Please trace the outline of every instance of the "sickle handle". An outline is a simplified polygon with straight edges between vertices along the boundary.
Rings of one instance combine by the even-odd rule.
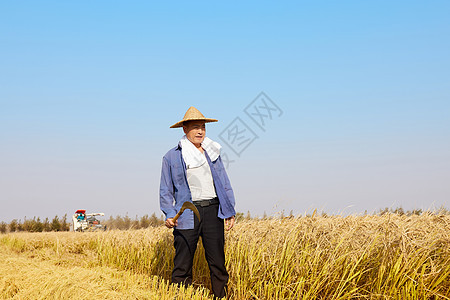
[[[184,211],[183,207],[181,210],[180,208],[180,210],[172,220],[174,222],[179,218]]]

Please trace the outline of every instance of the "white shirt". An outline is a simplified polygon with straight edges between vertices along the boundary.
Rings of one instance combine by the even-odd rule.
[[[209,164],[207,162],[197,167],[187,166],[187,179],[190,190],[191,191],[192,201],[196,201],[210,199],[217,197],[215,190],[212,175]],[[203,156],[206,161],[206,156],[197,149],[198,152]]]

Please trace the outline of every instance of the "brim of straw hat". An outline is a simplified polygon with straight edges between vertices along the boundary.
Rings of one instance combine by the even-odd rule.
[[[176,128],[183,127],[184,122],[193,121],[205,121],[205,123],[215,122],[219,122],[218,121],[217,119],[205,118],[187,118],[178,122],[171,126],[169,127],[172,128]]]

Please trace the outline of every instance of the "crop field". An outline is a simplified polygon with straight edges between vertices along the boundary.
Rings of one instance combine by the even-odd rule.
[[[231,231],[226,233],[226,247],[227,267],[230,274],[228,289],[230,299],[450,299],[450,216],[427,213],[421,215],[403,216],[389,213],[384,215],[346,216],[312,216],[276,219],[240,221]],[[179,288],[169,283],[174,252],[172,244],[172,231],[164,227],[156,227],[147,229],[83,233],[71,232],[13,233],[0,235],[0,299],[212,299],[209,292],[209,273],[202,248],[198,248],[194,264],[194,286],[187,288]]]

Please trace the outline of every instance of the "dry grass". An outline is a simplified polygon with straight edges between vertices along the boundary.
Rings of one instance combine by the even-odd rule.
[[[226,247],[227,267],[230,273],[229,292],[232,299],[450,299],[450,216],[427,214],[419,216],[402,216],[387,214],[382,216],[310,217],[242,222],[226,235]],[[131,231],[114,231],[95,233],[17,233],[0,236],[0,242],[2,254],[0,272],[0,296],[37,299],[59,294],[59,298],[86,298],[82,294],[104,299],[175,299],[208,299],[203,286],[209,287],[209,272],[200,246],[195,259],[195,290],[179,290],[167,284],[172,268],[173,251],[171,231],[162,227]]]
[[[88,268],[75,265],[70,267],[57,265],[54,261],[41,260],[15,254],[2,252],[0,260],[2,275],[0,279],[0,298],[12,299],[174,299],[175,295],[179,299],[206,299],[207,292],[191,288],[180,290],[155,276],[148,276],[136,274],[128,271],[119,271],[112,268],[93,266]]]

